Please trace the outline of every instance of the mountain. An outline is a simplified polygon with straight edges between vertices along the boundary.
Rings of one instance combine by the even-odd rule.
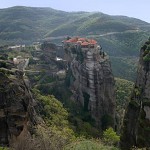
[[[10,44],[27,43],[29,44],[34,41],[40,41],[44,39],[52,39],[51,37],[56,37],[54,39],[60,39],[59,41],[63,40],[67,36],[86,36],[95,38],[101,45],[105,51],[109,53],[109,55],[117,56],[132,55],[138,55],[138,50],[141,46],[143,42],[148,38],[148,34],[150,30],[150,24],[146,22],[142,21],[138,19],[121,16],[112,16],[104,14],[100,12],[66,12],[58,10],[55,10],[51,8],[35,8],[29,7],[18,6],[4,9],[0,9],[0,45],[6,44]]]
[[[83,37],[92,38],[98,41],[101,46],[103,51],[107,52],[110,57],[112,64],[112,69],[115,76],[116,77],[122,78],[133,81],[135,80],[136,71],[137,67],[137,62],[140,48],[149,37],[150,29],[150,24],[141,20],[124,16],[112,16],[99,12],[66,12],[49,8],[41,8],[29,7],[18,6],[4,9],[0,9],[0,47],[1,45],[32,44],[33,42],[40,41],[38,42],[49,41],[59,44],[68,36],[78,36]]]
[[[122,150],[128,150],[132,147],[146,148],[150,149],[150,91],[150,43],[150,39],[149,39],[140,50],[140,56],[138,68],[137,76],[134,88],[133,89],[131,96],[130,101],[126,110],[123,127],[122,129],[123,133],[121,137],[121,144]]]
[[[0,146],[10,146],[10,143],[14,143],[23,136],[27,135],[28,133],[29,132],[33,131],[33,125],[37,124],[36,113],[34,107],[35,101],[32,96],[31,92],[28,86],[27,87],[27,82],[23,77],[23,72],[22,72],[18,70],[14,67],[13,63],[7,60],[2,60],[0,57]],[[30,127],[30,131],[29,130]]]
[[[85,48],[85,46],[76,48],[70,48],[66,45],[64,45],[64,60],[55,59],[58,51],[62,51],[62,47],[56,45],[45,41],[39,48],[31,47],[25,47],[18,49],[11,49],[6,47],[0,48],[0,109],[0,146],[7,146],[16,150],[24,149],[35,150],[51,149],[55,150],[70,149],[82,149],[86,147],[97,149],[118,149],[112,147],[104,146],[101,142],[94,140],[86,140],[85,137],[99,137],[103,134],[97,128],[101,128],[105,129],[106,127],[114,124],[115,107],[114,86],[114,79],[111,70],[108,56],[100,51],[100,47],[96,45],[90,49]],[[27,61],[26,57],[29,57],[29,66],[25,66]],[[97,41],[84,39],[83,44],[87,40],[92,43]],[[49,94],[56,95],[62,103],[58,101],[55,97]],[[79,145],[78,147],[74,147],[77,141]],[[96,128],[95,118],[98,124]]]
[[[72,95],[70,99],[71,100],[75,101],[77,103],[81,104],[81,105],[86,113],[87,111],[95,121],[97,127],[101,130],[103,130],[110,126],[114,127],[115,125],[115,108],[116,104],[115,99],[115,82],[110,63],[109,56],[102,52],[99,45],[94,45],[89,48],[89,44],[92,44],[90,39],[82,38],[72,38],[72,39],[65,41],[63,46],[65,53],[64,60],[66,60],[68,65],[67,70],[66,79],[68,84],[67,84],[72,93]],[[92,40],[94,44],[94,41],[96,44],[96,41]],[[81,45],[76,45],[80,43],[81,41]],[[68,42],[73,41],[70,43]]]
[[[56,99],[53,95],[41,95],[37,89],[33,89],[30,85],[29,79],[22,70],[23,69],[17,67],[9,57],[12,50],[4,50],[4,51],[0,49],[0,150],[6,150],[10,149],[19,150],[37,150],[41,150],[45,149],[60,150],[75,138],[75,134],[71,128],[69,121],[69,112],[64,108],[63,104]],[[24,60],[20,55],[20,64],[22,64]],[[26,50],[28,51],[24,51],[24,54],[26,54],[30,51]]]

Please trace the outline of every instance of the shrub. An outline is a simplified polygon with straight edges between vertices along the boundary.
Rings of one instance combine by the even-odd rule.
[[[112,146],[106,146],[102,144],[100,140],[92,139],[76,139],[78,140],[68,145],[63,149],[66,150],[118,150],[118,149]]]
[[[0,62],[0,67],[2,68],[6,68],[6,62]]]
[[[0,147],[0,150],[8,150],[8,148],[4,147]]]
[[[40,94],[38,90],[37,93],[35,88],[34,91],[35,93],[36,91],[36,95],[35,96],[38,101],[40,104],[40,113],[46,124],[49,129],[53,135],[54,137],[54,135],[58,137],[63,141],[68,142],[75,138],[73,130],[70,127],[70,123],[69,125],[68,118],[69,114],[65,108],[64,108],[62,103],[57,100],[54,96],[50,95],[45,96],[41,95]]]
[[[109,127],[111,128],[106,129],[103,133],[103,137],[104,143],[106,143],[108,145],[113,145],[118,143],[120,139],[120,135],[119,137],[114,130],[112,129],[114,128]]]
[[[145,62],[149,62],[150,60],[150,54],[147,54],[147,55],[143,57],[143,59]]]

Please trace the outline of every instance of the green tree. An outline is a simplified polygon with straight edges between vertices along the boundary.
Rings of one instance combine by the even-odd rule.
[[[113,145],[118,143],[120,139],[120,135],[119,137],[114,130],[112,129],[114,128],[109,127],[111,128],[106,129],[103,133],[103,138],[104,142],[108,145]]]

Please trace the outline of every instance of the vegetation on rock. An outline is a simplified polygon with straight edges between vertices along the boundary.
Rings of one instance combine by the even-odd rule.
[[[117,144],[120,140],[120,136],[118,136],[114,130],[112,129],[114,128],[109,127],[111,128],[106,129],[103,133],[103,139],[105,144],[108,145],[113,145]]]
[[[91,140],[88,140],[84,139],[82,140],[78,140],[68,145],[63,149],[66,150],[88,150],[86,149],[91,150],[117,150],[119,149],[112,146],[107,146],[103,144],[103,143],[98,140],[93,140],[95,139]]]

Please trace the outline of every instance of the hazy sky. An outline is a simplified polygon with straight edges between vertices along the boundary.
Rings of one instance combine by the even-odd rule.
[[[142,20],[146,21],[150,23],[150,15],[150,0],[0,0],[0,8],[5,8],[13,6],[24,6],[43,7],[50,7],[56,9],[67,11],[99,11],[107,14],[114,15],[124,15],[126,16],[138,18]]]

